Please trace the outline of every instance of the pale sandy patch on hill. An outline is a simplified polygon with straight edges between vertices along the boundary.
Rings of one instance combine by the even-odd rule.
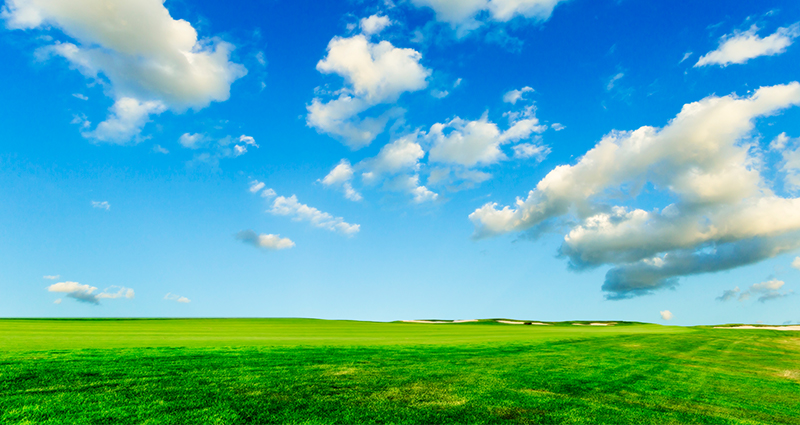
[[[791,331],[800,331],[800,325],[784,326],[762,326],[742,325],[744,326],[722,327],[723,326],[718,327],[714,327],[714,329],[758,329],[768,330]]]

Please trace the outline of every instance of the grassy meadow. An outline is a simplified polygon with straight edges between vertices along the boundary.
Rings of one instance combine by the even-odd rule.
[[[613,326],[577,326],[568,322],[539,327],[488,322],[449,324],[384,323],[301,319],[222,319],[46,320],[0,319],[0,423],[304,423],[578,423],[682,423],[749,424],[800,423],[800,332],[671,327],[636,323],[619,323]]]

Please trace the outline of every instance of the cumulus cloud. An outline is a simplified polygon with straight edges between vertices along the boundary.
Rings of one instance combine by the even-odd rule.
[[[353,200],[359,200],[363,198],[353,187],[351,182],[358,171],[363,183],[373,186],[383,182],[386,189],[407,193],[411,195],[415,203],[421,203],[436,200],[439,195],[420,184],[417,172],[420,167],[420,161],[426,153],[418,142],[419,133],[415,132],[399,138],[385,145],[375,157],[365,159],[353,166],[344,158],[326,177],[321,180],[325,186],[343,187],[347,198]]]
[[[229,61],[234,45],[217,38],[199,38],[195,29],[186,21],[173,19],[161,0],[117,0],[111,8],[105,0],[7,0],[0,14],[9,28],[23,30],[58,28],[75,42],[55,42],[40,49],[39,57],[61,56],[85,76],[100,82],[116,101],[108,118],[93,131],[83,135],[96,141],[122,144],[136,138],[151,115],[161,113],[168,108],[181,112],[188,108],[201,109],[213,101],[226,101],[229,97],[231,84],[246,74],[247,70],[241,65]]]
[[[280,235],[272,234],[258,234],[251,230],[243,230],[236,235],[236,239],[259,248],[262,248],[270,250],[279,250],[291,248],[295,246],[295,243],[288,238],[281,238]]]
[[[393,23],[387,16],[381,16],[376,14],[371,16],[367,18],[362,18],[360,21],[360,26],[363,34],[368,35],[374,35],[380,33],[384,29],[389,26]]]
[[[673,315],[669,310],[664,310],[666,311],[660,311],[660,315],[662,319],[667,321],[671,320],[674,316]]]
[[[572,269],[584,269],[611,263],[603,288],[611,300],[647,294],[657,289],[674,287],[682,276],[726,270],[760,261],[800,247],[800,199],[779,197],[760,174],[763,163],[751,147],[755,142],[750,137],[757,118],[774,114],[800,103],[800,84],[794,83],[760,88],[748,97],[712,96],[684,106],[680,113],[663,128],[643,127],[633,131],[612,131],[574,164],[558,166],[545,176],[524,200],[518,198],[514,205],[497,208],[497,204],[489,203],[470,214],[477,238],[532,229],[557,222],[571,226],[559,252],[569,260]],[[647,210],[622,206],[607,207],[607,202],[623,198],[636,199],[639,189],[647,183],[677,200],[661,209]]]
[[[791,264],[791,267],[796,268],[794,269],[800,270],[800,257],[795,257],[795,258]]]
[[[175,301],[179,303],[191,303],[190,299],[186,298],[186,297],[175,294],[169,293],[167,293],[164,298],[164,300],[173,301]]]
[[[523,97],[525,93],[534,91],[534,89],[530,87],[526,86],[521,89],[517,90],[512,90],[504,94],[503,99],[504,102],[514,104]]]
[[[542,145],[537,145],[529,143],[520,143],[520,144],[513,146],[514,156],[516,158],[523,159],[534,158],[538,162],[542,162],[551,151],[549,147]]]
[[[432,144],[429,154],[429,161],[436,163],[454,164],[466,167],[472,167],[480,165],[490,165],[508,159],[500,147],[505,144],[530,138],[535,133],[540,133],[545,131],[548,126],[539,124],[539,120],[535,116],[532,106],[519,113],[506,113],[511,122],[507,130],[501,131],[495,123],[488,120],[487,113],[477,120],[469,121],[456,117],[445,123],[437,123],[432,126],[426,136]]]
[[[461,37],[482,25],[485,21],[498,22],[506,22],[516,17],[520,17],[536,21],[545,21],[549,19],[555,7],[560,3],[567,0],[460,0],[456,1],[450,0],[411,0],[411,3],[417,7],[427,7],[433,10],[438,21],[447,23],[456,30],[457,36]]]
[[[336,74],[344,78],[345,87],[335,93],[339,96],[327,102],[316,96],[308,107],[307,124],[320,132],[329,134],[337,138],[352,149],[358,149],[368,145],[382,132],[389,119],[397,115],[400,111],[392,109],[376,117],[359,118],[359,114],[377,105],[394,103],[402,93],[426,89],[431,71],[420,64],[421,54],[413,49],[394,47],[388,40],[373,44],[363,33],[348,38],[334,37],[328,45],[326,57],[318,62],[317,70],[324,74]]]
[[[70,281],[54,283],[47,288],[48,292],[64,293],[69,297],[81,302],[98,305],[101,299],[110,299],[123,298],[132,299],[135,295],[133,290],[129,288],[117,286],[112,286],[99,293],[95,293],[98,288],[88,285]],[[116,289],[115,293],[108,291]]]
[[[304,204],[300,203],[294,194],[290,197],[278,196],[274,200],[268,212],[274,215],[287,216],[296,221],[303,221],[308,222],[313,226],[341,233],[348,236],[352,236],[359,232],[361,225],[346,223],[342,217],[335,217],[330,214]]]
[[[106,201],[91,201],[91,204],[93,208],[102,209],[107,211],[110,210],[110,204]]]
[[[774,33],[764,38],[757,35],[759,28],[754,25],[748,30],[743,32],[739,31],[721,37],[718,48],[701,57],[694,66],[698,67],[714,65],[726,66],[732,64],[742,64],[751,59],[762,56],[771,56],[783,53],[800,34],[800,23],[796,23],[788,27],[781,27]]]

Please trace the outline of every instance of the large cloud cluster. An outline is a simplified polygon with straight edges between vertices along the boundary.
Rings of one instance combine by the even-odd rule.
[[[229,61],[234,45],[216,38],[199,39],[196,30],[186,21],[173,19],[161,0],[119,0],[112,2],[101,0],[7,0],[1,12],[8,27],[21,30],[58,28],[76,42],[55,42],[38,50],[39,57],[58,56],[65,59],[85,76],[100,81],[115,100],[107,119],[91,131],[85,131],[83,135],[97,141],[123,144],[135,139],[151,115],[158,114],[169,108],[179,112],[190,108],[201,109],[213,101],[223,101],[229,99],[231,83],[247,74],[244,66]]]
[[[760,88],[747,97],[712,96],[684,106],[680,113],[663,128],[643,127],[633,131],[615,131],[607,135],[573,165],[558,166],[543,178],[525,199],[517,199],[515,205],[500,208],[494,203],[485,204],[470,215],[477,239],[508,232],[533,231],[558,223],[571,226],[560,249],[572,268],[583,269],[611,263],[603,288],[610,298],[625,298],[649,293],[657,289],[675,286],[681,276],[725,270],[759,261],[800,247],[800,199],[783,197],[776,194],[760,173],[764,165],[760,149],[751,137],[757,119],[800,104],[800,84],[794,83]],[[607,203],[625,196],[634,200],[645,185],[668,194],[675,202],[658,209],[647,210],[625,206],[608,207]],[[787,147],[773,146],[777,150],[786,153]]]
[[[57,282],[47,288],[49,292],[62,293],[69,297],[81,302],[98,305],[102,299],[113,299],[122,298],[133,299],[135,295],[134,290],[124,287],[116,286],[112,286],[97,294],[96,292],[98,288],[89,285],[71,281]]]
[[[307,124],[320,132],[332,135],[354,150],[369,145],[384,129],[389,119],[398,114],[399,110],[391,109],[376,116],[361,118],[360,114],[378,105],[394,104],[403,93],[421,90],[427,87],[431,71],[420,64],[422,56],[418,51],[408,48],[397,48],[387,41],[372,42],[369,37],[389,25],[390,21],[373,17],[362,22],[362,27],[367,34],[358,34],[347,38],[335,37],[329,42],[326,57],[318,62],[317,70],[324,74],[335,74],[344,78],[344,87],[334,93],[335,98],[326,101],[316,96],[308,107]]]

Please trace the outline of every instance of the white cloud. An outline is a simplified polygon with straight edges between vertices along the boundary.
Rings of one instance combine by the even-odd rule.
[[[239,232],[235,237],[243,242],[259,248],[264,248],[270,250],[279,250],[291,248],[295,246],[295,243],[288,238],[281,238],[280,235],[272,234],[258,234],[251,230],[245,230]]]
[[[489,165],[508,159],[501,149],[503,144],[530,138],[532,134],[543,132],[548,126],[540,125],[532,107],[520,113],[507,113],[511,121],[511,127],[502,132],[495,123],[489,121],[486,114],[478,120],[469,121],[456,117],[445,123],[436,123],[430,129],[426,137],[432,144],[429,154],[429,162],[457,164],[467,167],[481,165]]]
[[[89,99],[88,97],[82,94],[78,93],[73,93],[72,96],[78,99],[86,101]]]
[[[52,303],[56,304],[60,304],[62,303],[62,299],[58,298],[60,299],[57,299]]]
[[[437,21],[448,23],[455,29],[458,37],[462,37],[471,31],[481,26],[484,19],[497,22],[506,22],[518,16],[536,21],[545,21],[549,19],[555,6],[564,0],[411,0],[411,3],[418,7],[428,7],[434,10]],[[487,12],[484,17],[483,12]]]
[[[271,198],[275,197],[277,195],[273,188],[269,188],[262,191],[261,196],[268,199]]]
[[[571,268],[582,269],[612,263],[603,288],[610,298],[622,298],[650,293],[655,289],[675,286],[681,276],[725,270],[760,261],[800,246],[800,198],[783,198],[774,194],[760,174],[761,161],[750,148],[753,142],[749,138],[758,117],[775,114],[783,109],[800,104],[800,83],[759,88],[750,97],[714,96],[689,104],[664,128],[642,127],[634,131],[612,131],[573,165],[559,165],[540,181],[525,200],[518,199],[513,207],[498,208],[496,203],[486,204],[471,214],[477,238],[546,226],[554,221],[572,226],[559,251],[569,259]],[[636,198],[639,188],[648,183],[675,198],[676,202],[659,210],[645,210],[620,206],[609,208],[605,204],[623,197]]]
[[[417,141],[418,133],[413,133],[399,138],[384,146],[380,151],[376,157],[365,160],[358,164],[359,169],[364,170],[364,178],[369,182],[375,181],[384,175],[391,175],[406,171],[416,171],[419,167],[419,160],[424,157],[425,153],[421,146]]]
[[[534,158],[538,162],[542,162],[551,151],[549,147],[542,145],[537,145],[529,143],[522,143],[517,145],[513,146],[514,156],[516,158],[523,159]]]
[[[341,233],[348,236],[352,236],[360,231],[360,225],[347,223],[340,217],[335,217],[330,214],[304,204],[299,203],[296,196],[292,195],[291,197],[278,196],[273,202],[271,207],[268,212],[275,215],[288,216],[292,218],[296,221],[305,221],[317,227]]]
[[[164,300],[175,301],[179,303],[191,303],[190,299],[187,298],[176,294],[168,293],[164,296]]]
[[[73,298],[78,301],[98,305],[101,299],[106,299],[125,298],[130,299],[134,298],[134,292],[132,289],[118,286],[112,286],[100,293],[94,293],[98,288],[88,285],[70,281],[59,282],[49,286],[47,289],[50,292],[65,293],[67,297]],[[117,292],[106,292],[116,287]]]
[[[427,87],[427,79],[432,72],[420,64],[421,54],[413,49],[405,48],[397,48],[387,41],[372,43],[363,35],[359,34],[349,38],[335,37],[329,42],[327,56],[318,62],[317,71],[326,74],[337,74],[345,79],[345,87],[337,92],[338,98],[325,102],[317,96],[308,107],[307,124],[320,132],[327,133],[338,138],[345,144],[353,149],[358,149],[368,145],[382,132],[389,119],[399,111],[390,110],[378,117],[359,118],[358,115],[376,105],[394,103],[402,93],[421,90]]]
[[[792,261],[791,266],[792,267],[796,269],[800,270],[800,257],[794,257],[796,258]]]
[[[512,90],[504,94],[503,101],[506,103],[516,104],[517,101],[523,98],[524,94],[528,92],[533,92],[534,90],[533,88],[526,86],[521,89],[517,90]]]
[[[763,38],[757,35],[758,28],[754,25],[749,30],[744,32],[736,31],[721,38],[717,49],[702,56],[694,66],[698,67],[712,65],[726,66],[730,64],[742,64],[755,57],[777,55],[783,53],[800,34],[800,23],[796,23],[788,27],[781,27],[773,34]]]
[[[623,78],[625,74],[621,72],[619,72],[610,78],[606,86],[606,91],[611,91],[615,86],[617,81],[618,81]]]
[[[143,127],[150,119],[150,115],[163,113],[167,108],[159,101],[150,101],[142,102],[132,97],[123,97],[116,100],[110,109],[110,113],[105,121],[101,122],[94,130],[81,132],[83,136],[94,141],[117,144],[135,143],[141,140],[139,136]]]
[[[42,279],[54,280],[59,278],[61,276],[59,275],[46,275],[42,277],[44,278]]]
[[[110,210],[110,204],[106,201],[101,201],[103,202],[97,201],[91,201],[92,208],[103,209],[107,211]]]
[[[193,134],[189,133],[183,133],[179,138],[179,144],[184,147],[190,149],[199,149],[206,140],[206,138],[204,134],[197,133]]]
[[[682,58],[679,62],[679,64],[684,62],[685,61],[694,54],[692,53],[694,52],[686,52]]]
[[[103,291],[102,293],[97,293],[96,298],[99,299],[110,299],[123,298],[132,299],[136,296],[134,290],[129,288],[117,286],[112,286]],[[113,288],[117,288],[116,292],[106,292]]]
[[[339,185],[350,180],[353,176],[353,169],[350,163],[346,159],[342,159],[332,171],[322,179],[322,185],[328,186]]]
[[[119,143],[136,136],[147,121],[147,115],[160,113],[168,107],[179,112],[188,108],[201,109],[213,101],[225,101],[229,97],[231,83],[248,73],[244,66],[229,61],[234,46],[217,38],[198,39],[197,31],[186,21],[173,19],[161,0],[116,0],[111,8],[106,0],[7,0],[2,10],[2,17],[10,29],[58,28],[78,43],[56,43],[43,48],[39,56],[56,55],[64,58],[85,76],[100,81],[116,101],[106,125],[84,135],[100,141]],[[118,110],[127,108],[122,99],[130,99],[139,105],[138,112]]]
[[[363,199],[360,193],[357,192],[353,187],[350,181],[352,178],[354,173],[351,164],[344,158],[333,170],[320,181],[325,187],[341,187],[343,190],[346,198],[353,201],[359,201]]]
[[[169,150],[157,144],[153,146],[152,151],[156,153],[167,154],[169,153]]]
[[[360,21],[360,26],[363,34],[368,35],[374,35],[380,33],[384,29],[394,23],[386,16],[373,15],[367,18],[362,18]]]
[[[666,311],[660,311],[660,315],[662,319],[668,321],[674,318],[673,314],[668,310],[664,310]]]
[[[250,185],[248,190],[252,193],[256,193],[265,187],[265,183],[261,182],[257,180],[250,181]]]
[[[399,138],[384,146],[375,157],[365,159],[353,166],[344,158],[321,182],[327,186],[342,186],[345,191],[345,196],[349,199],[357,201],[362,199],[361,195],[354,189],[351,182],[357,169],[360,173],[361,181],[369,185],[375,185],[383,181],[388,177],[397,176],[387,183],[387,188],[391,190],[406,192],[412,195],[415,202],[419,203],[435,199],[438,195],[419,184],[419,175],[408,175],[408,173],[416,173],[419,168],[419,162],[426,153],[417,141],[419,134],[415,132]]]

